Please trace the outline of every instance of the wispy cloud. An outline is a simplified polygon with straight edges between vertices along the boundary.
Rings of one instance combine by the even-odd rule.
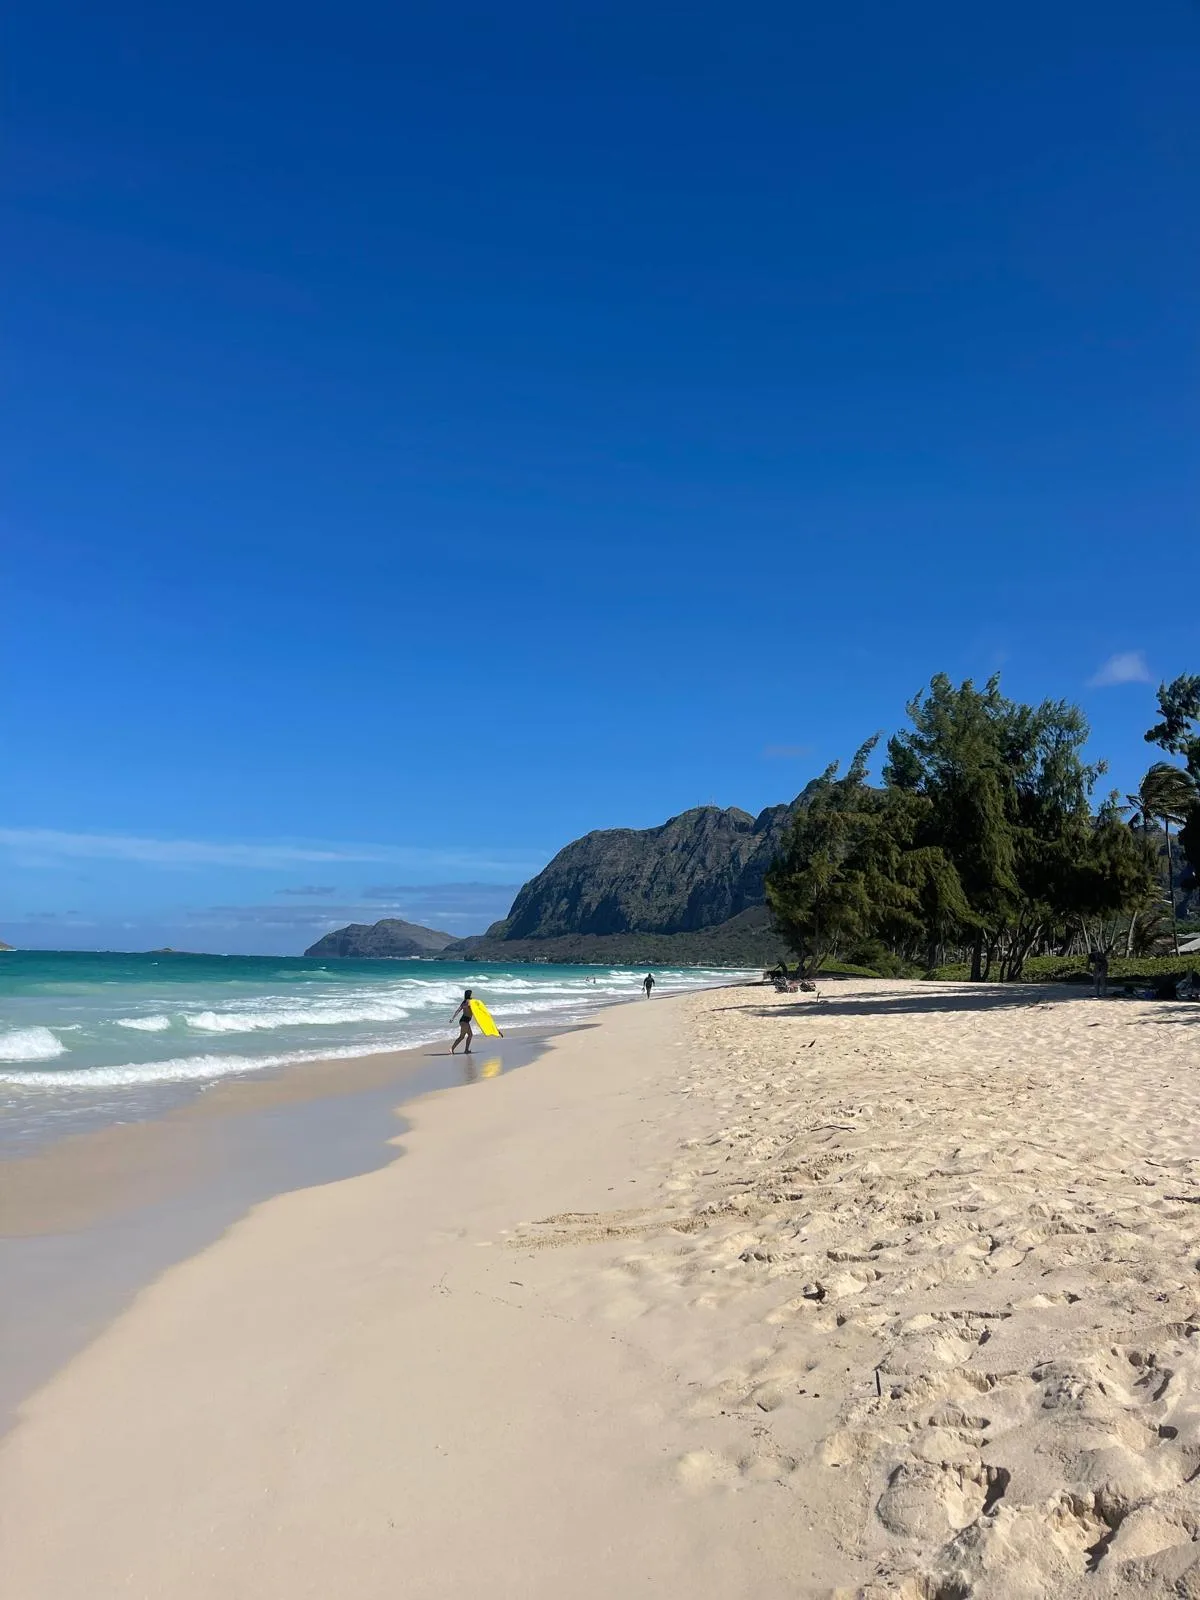
[[[769,744],[763,748],[762,756],[766,759],[798,759],[812,754],[813,747],[806,744]]]
[[[189,923],[202,924],[326,930],[350,922],[372,923],[384,917],[397,917],[423,924],[444,926],[453,931],[477,931],[507,913],[518,887],[513,884],[438,883],[421,885],[396,885],[393,894],[382,894],[382,885],[367,899],[317,904],[224,904],[188,908],[181,913]]]
[[[435,884],[400,884],[367,886],[361,892],[363,899],[407,903],[415,899],[424,900],[437,899],[444,903],[458,905],[474,905],[484,901],[490,904],[506,895],[511,902],[521,886],[520,882],[506,883],[459,882]]]
[[[468,871],[495,871],[517,874],[537,870],[545,861],[497,857],[468,849],[369,844],[251,843],[223,841],[154,838],[119,834],[66,832],[52,829],[0,827],[0,847],[38,864],[49,865],[68,860],[114,860],[168,868],[218,866],[262,870],[277,870],[306,863],[385,863],[417,869],[458,869]]]
[[[218,927],[248,925],[286,929],[329,928],[350,922],[375,921],[385,912],[399,913],[398,907],[370,908],[355,904],[315,905],[221,905],[187,908],[177,914],[190,925]]]
[[[1098,688],[1118,686],[1128,684],[1149,684],[1154,681],[1142,651],[1130,651],[1117,653],[1109,657],[1087,682],[1087,687]]]
[[[336,886],[299,886],[276,889],[275,893],[281,895],[311,898],[331,895],[336,892]]]
[[[506,915],[520,887],[519,883],[495,883],[462,882],[418,885],[396,885],[387,893],[381,886],[363,891],[368,904],[360,909],[368,921],[393,912],[415,921],[453,928],[468,925],[470,929],[484,926]]]

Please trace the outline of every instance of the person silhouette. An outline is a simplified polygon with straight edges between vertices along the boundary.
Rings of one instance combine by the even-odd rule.
[[[464,998],[452,1015],[451,1022],[458,1021],[460,1025],[460,1031],[451,1048],[451,1054],[455,1054],[458,1046],[465,1041],[465,1053],[471,1053],[472,1030],[471,1026],[472,1014],[471,1009],[472,991],[468,988],[464,993]]]

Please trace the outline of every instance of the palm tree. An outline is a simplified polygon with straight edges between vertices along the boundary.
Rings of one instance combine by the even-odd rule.
[[[1166,762],[1156,762],[1145,774],[1136,794],[1127,796],[1128,803],[1146,830],[1161,821],[1166,837],[1166,861],[1167,897],[1171,912],[1174,953],[1179,954],[1177,918],[1174,900],[1173,868],[1171,853],[1171,824],[1181,825],[1198,799],[1198,787],[1195,779],[1185,770]],[[1132,946],[1133,924],[1131,920],[1128,943]]]
[[[1156,816],[1150,808],[1150,797],[1144,794],[1145,785],[1144,780],[1137,793],[1126,795],[1127,804],[1118,808],[1122,812],[1132,812],[1131,826],[1140,828],[1144,835],[1148,835],[1155,831],[1157,824]],[[1131,912],[1127,934],[1125,954],[1126,959],[1130,958],[1133,952],[1135,939],[1139,930],[1139,917],[1143,913],[1135,909]]]

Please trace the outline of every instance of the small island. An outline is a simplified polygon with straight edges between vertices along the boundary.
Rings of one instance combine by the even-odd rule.
[[[433,957],[454,942],[452,935],[398,919],[382,919],[374,925],[354,924],[329,932],[304,952],[306,957],[397,958]]]

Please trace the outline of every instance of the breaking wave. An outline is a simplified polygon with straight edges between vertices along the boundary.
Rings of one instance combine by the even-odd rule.
[[[208,1010],[186,1016],[188,1026],[200,1032],[227,1034],[266,1031],[290,1027],[343,1025],[365,1022],[393,1022],[409,1017],[409,1009],[396,1003],[374,999],[356,1005],[318,1004],[307,1006],[289,1006],[251,1011],[224,1011]]]
[[[42,1026],[31,1026],[10,1031],[0,1034],[0,1061],[14,1062],[51,1060],[65,1053],[67,1048],[50,1029]]]

